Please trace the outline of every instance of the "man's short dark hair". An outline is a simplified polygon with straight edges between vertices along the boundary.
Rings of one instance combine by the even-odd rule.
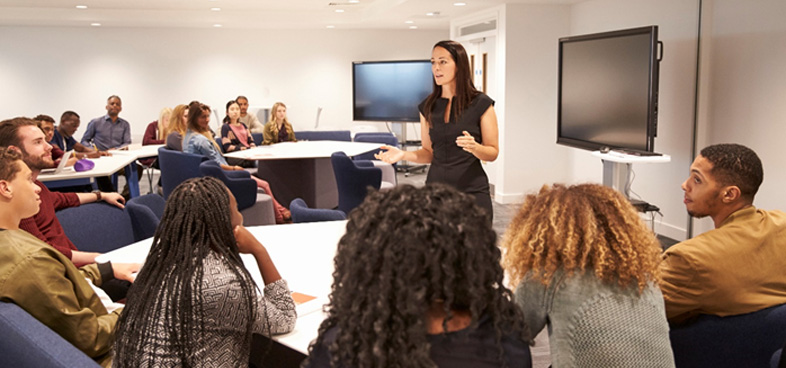
[[[9,181],[13,180],[16,173],[20,171],[20,166],[16,163],[17,161],[21,162],[22,159],[19,151],[15,149],[10,149],[6,147],[0,147],[0,180],[4,180]]]
[[[239,96],[235,98],[235,101],[242,99],[247,101],[245,102],[248,102],[248,98],[242,95],[239,95]]]
[[[55,122],[55,121],[51,116],[43,114],[39,114],[33,118],[33,120],[38,121],[43,121],[50,122],[54,124]]]
[[[741,192],[741,196],[752,201],[760,186],[763,181],[763,170],[761,161],[755,152],[749,148],[738,144],[715,144],[707,147],[701,150],[700,154],[710,162],[713,166],[710,173],[720,184],[725,186],[732,185],[738,186]]]
[[[15,146],[21,149],[21,141],[18,132],[21,127],[26,126],[33,126],[38,127],[37,122],[27,117],[17,117],[12,119],[8,119],[0,122],[0,147],[4,147]]]
[[[79,118],[81,117],[75,112],[70,110],[66,111],[61,115],[60,122],[61,120],[61,122],[65,120],[70,120],[74,117]]]
[[[118,100],[122,101],[120,97],[116,95],[112,95],[107,98],[107,102],[113,98],[117,98]]]

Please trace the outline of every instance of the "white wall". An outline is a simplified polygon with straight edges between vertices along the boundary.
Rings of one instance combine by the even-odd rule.
[[[699,148],[716,143],[740,143],[755,150],[763,162],[765,178],[754,203],[758,208],[786,210],[786,199],[782,189],[786,180],[786,161],[784,157],[783,143],[786,136],[786,16],[786,2],[779,0],[705,0],[704,17],[707,24],[702,55],[702,78],[707,80],[701,92],[706,105],[700,118]],[[695,222],[694,235],[712,228],[711,220],[705,219]]]
[[[680,185],[687,175],[692,158],[692,144],[693,134],[696,56],[698,20],[698,2],[681,0],[597,0],[576,4],[571,7],[570,35],[575,35],[600,32],[651,25],[659,25],[659,38],[664,44],[664,58],[660,66],[659,107],[659,119],[658,136],[655,141],[655,151],[671,155],[671,162],[666,164],[636,164],[632,167],[636,175],[632,188],[641,198],[660,207],[663,217],[656,221],[656,232],[677,239],[685,239],[688,220],[682,201],[683,195]],[[602,164],[587,151],[574,150],[571,154],[571,174],[573,182],[602,182]]]
[[[323,107],[319,129],[352,127],[351,61],[429,58],[433,43],[448,37],[449,31],[320,30],[149,29],[26,27],[3,27],[0,40],[0,117],[31,116],[44,112],[58,119],[61,113],[69,109],[77,111],[82,117],[82,126],[75,136],[80,139],[89,119],[105,114],[106,97],[117,93],[123,100],[123,116],[131,123],[134,142],[140,142],[146,125],[157,118],[160,108],[197,99],[221,111],[222,119],[225,102],[241,94],[249,97],[251,105],[270,106],[278,100],[288,104],[288,115],[297,130],[313,129],[318,106]]]

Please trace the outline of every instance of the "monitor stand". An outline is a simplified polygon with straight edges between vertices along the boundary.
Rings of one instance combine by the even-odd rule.
[[[607,153],[602,153],[599,151],[593,151],[592,155],[601,159],[603,166],[603,185],[610,187],[622,193],[626,198],[630,199],[630,188],[629,186],[633,163],[663,163],[670,162],[670,155],[650,156],[637,156],[624,154],[612,151]]]

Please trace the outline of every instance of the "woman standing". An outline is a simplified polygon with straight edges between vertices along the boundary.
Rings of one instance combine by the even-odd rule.
[[[537,195],[529,195],[510,225],[503,244],[506,256],[504,263],[511,277],[511,285],[517,285],[515,300],[521,307],[531,334],[536,336],[547,324],[553,368],[571,367],[674,367],[663,297],[657,285],[657,271],[661,256],[661,248],[656,238],[641,220],[627,199],[613,189],[595,184],[583,184],[567,187],[562,185],[544,186]]]
[[[422,147],[415,151],[403,151],[395,147],[383,146],[383,151],[374,156],[383,161],[393,163],[403,160],[419,163],[431,163],[426,183],[441,182],[455,187],[463,192],[473,195],[477,204],[487,211],[489,218],[493,217],[493,209],[490,196],[488,179],[480,161],[494,161],[498,155],[498,131],[496,114],[493,107],[494,101],[486,95],[475,89],[466,51],[460,43],[448,40],[439,42],[433,47],[431,60],[433,77],[433,92],[418,106],[420,113]]]
[[[220,165],[223,170],[232,171],[240,171],[244,169],[239,166],[229,165],[222,155],[218,146],[209,127],[210,107],[195,101],[190,104],[186,133],[183,138],[183,152],[197,154],[206,156]],[[290,212],[276,200],[268,183],[252,174],[251,178],[255,180],[258,187],[264,189],[266,194],[270,196],[273,202],[274,208],[274,213],[277,223],[284,223],[292,220]]]
[[[282,279],[265,248],[242,224],[243,218],[231,193],[219,180],[209,176],[186,180],[171,193],[144,267],[137,277],[117,326],[114,367],[171,366],[239,367],[248,365],[252,333],[277,334],[289,332],[294,328],[296,317],[295,306],[286,282]],[[253,254],[265,285],[261,294],[240,257],[240,253]]]
[[[265,124],[263,132],[263,145],[268,145],[281,142],[288,142],[286,141],[297,142],[292,125],[289,122],[286,115],[286,105],[281,102],[276,102],[273,106],[271,110],[270,120]]]

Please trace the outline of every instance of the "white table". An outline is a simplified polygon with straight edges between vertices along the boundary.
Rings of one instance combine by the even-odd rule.
[[[377,143],[334,141],[301,141],[297,142],[284,142],[225,154],[226,157],[231,157],[258,161],[258,176],[269,182],[277,200],[283,205],[288,206],[291,201],[296,198],[302,198],[311,208],[335,208],[338,204],[338,194],[330,157],[335,152],[342,151],[349,156],[353,156],[378,149],[383,144]]]
[[[325,315],[321,310],[322,305],[326,304],[332,282],[333,260],[338,242],[345,232],[346,221],[327,222],[251,227],[247,228],[258,240],[264,244],[281,275],[287,282],[292,291],[314,296],[318,299],[297,306],[298,316],[295,329],[287,334],[274,336],[272,339],[307,356],[308,344],[317,337],[319,324],[324,320]],[[152,237],[97,257],[96,262],[134,262],[143,263],[152,243]],[[252,255],[242,254],[241,258],[257,284],[264,285],[256,262]]]
[[[141,145],[131,144],[128,150],[110,150],[109,152],[115,155],[129,155],[133,156],[137,159],[153,157],[158,157],[158,149],[165,146],[163,144],[157,145]]]
[[[95,167],[91,170],[79,172],[70,167],[57,174],[51,173],[42,173],[38,175],[37,179],[43,182],[60,181],[68,180],[109,176],[124,168],[127,180],[129,183],[129,190],[131,197],[139,196],[139,191],[137,173],[135,165],[136,157],[132,155],[120,155],[114,154],[111,156],[102,156],[98,158],[92,158],[88,159],[95,163]]]

